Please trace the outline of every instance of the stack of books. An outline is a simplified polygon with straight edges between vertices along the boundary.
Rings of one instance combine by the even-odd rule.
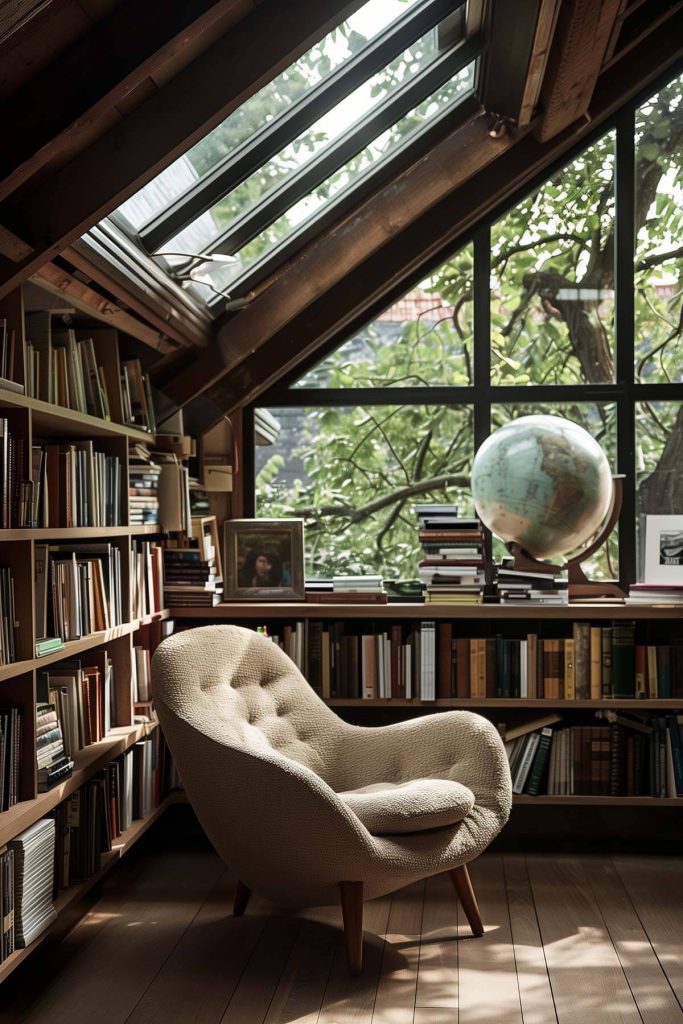
[[[387,596],[381,575],[334,575],[332,579],[333,585],[332,598],[341,603],[387,603]],[[318,600],[322,597],[319,593]]]
[[[562,719],[558,714],[550,714],[531,722],[519,725],[510,729],[501,729],[510,766],[514,794],[527,793],[535,796],[546,789],[547,769],[553,735],[552,725]]]
[[[110,397],[104,366],[109,361],[107,355],[97,348],[92,337],[77,338],[76,331],[58,322],[57,317],[43,311],[26,313],[27,344],[27,391],[30,396],[104,419],[110,420]]]
[[[61,637],[65,641],[78,639],[94,632],[108,629],[123,622],[123,610],[120,549],[114,544],[94,542],[78,544],[36,545],[36,629],[40,635],[48,634]],[[48,602],[48,594],[51,590],[51,608]]]
[[[160,520],[159,511],[159,478],[161,471],[160,465],[153,460],[147,445],[139,443],[129,445],[129,521],[131,525],[159,524]]]
[[[47,703],[36,705],[36,740],[38,779],[38,792],[44,792],[71,775],[74,765],[73,759],[66,756],[62,731],[55,705]]]
[[[131,613],[134,620],[161,611],[162,607],[163,577],[163,550],[159,545],[149,541],[132,540],[130,573],[131,587]]]
[[[481,522],[477,517],[467,518],[459,516],[457,506],[446,504],[419,504],[412,507],[418,519],[419,537],[425,555],[419,564],[418,572],[421,582],[426,586],[425,603],[456,604],[482,603],[485,583],[484,536]]]
[[[0,854],[0,964],[11,956],[15,949],[14,922],[14,850],[5,848]]]
[[[683,585],[669,584],[657,584],[637,583],[631,585],[626,600],[626,604],[638,604],[649,605],[653,604],[676,605],[683,605]]]
[[[56,652],[64,648],[64,641],[59,637],[40,637],[35,640],[34,650],[36,659]]]
[[[565,605],[569,604],[568,593],[568,580],[559,574],[515,570],[503,563],[497,570],[497,591],[501,604],[520,604]]]
[[[119,457],[95,450],[93,440],[84,440],[68,444],[34,445],[32,449],[32,479],[21,483],[19,511],[20,525],[38,527],[121,526],[121,469]]]
[[[210,561],[204,560],[199,548],[164,548],[164,607],[212,607],[220,603],[223,588],[218,582]]]
[[[152,434],[156,434],[156,422],[148,375],[143,374],[139,358],[121,362],[120,372],[121,394],[121,402],[124,423],[135,425]]]
[[[14,936],[16,948],[26,947],[55,920],[57,915],[52,902],[55,842],[55,822],[53,818],[45,818],[40,820],[7,844],[14,853]]]
[[[113,664],[107,650],[96,650],[89,653],[85,665],[78,659],[63,661],[38,674],[38,693],[44,704],[54,710],[62,738],[64,756],[71,759],[85,746],[103,739],[110,730],[115,693]]]
[[[12,379],[15,371],[14,365],[15,361],[15,332],[7,330],[7,322],[5,318],[0,318],[0,388],[18,393],[24,394],[24,385],[16,382]]]
[[[11,569],[7,567],[0,567],[0,666],[12,663],[16,660],[15,635],[18,624],[16,616],[14,582]]]
[[[336,575],[331,577],[308,577],[305,582],[305,593],[307,601],[324,604],[378,603],[382,604],[387,603],[387,595],[384,588],[383,577],[378,575]]]
[[[10,426],[7,417],[0,417],[0,486],[1,490],[0,515],[0,527],[4,529],[11,528],[22,528],[32,526],[33,504],[29,497],[25,483],[24,457],[26,442],[24,437],[18,436]]]
[[[0,708],[0,812],[6,810],[17,803],[19,798],[19,781],[20,757],[22,745],[22,716],[21,709],[15,706]]]

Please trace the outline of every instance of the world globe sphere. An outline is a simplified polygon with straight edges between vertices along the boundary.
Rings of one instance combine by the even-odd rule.
[[[600,445],[584,428],[563,418],[549,415],[532,415],[515,419],[493,433],[478,449],[472,466],[471,487],[475,508],[481,520],[494,534],[506,542],[516,542],[529,554],[538,559],[549,559],[576,551],[592,537],[604,521],[610,509],[613,483],[608,460]]]

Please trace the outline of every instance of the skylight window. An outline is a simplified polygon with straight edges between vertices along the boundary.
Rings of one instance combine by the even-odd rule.
[[[371,0],[231,114],[208,135],[119,208],[119,223],[126,221],[142,246],[187,286],[208,300],[255,271],[266,255],[298,236],[301,225],[310,225],[344,196],[439,120],[472,91],[481,39],[466,39],[465,0]],[[206,275],[194,273],[200,256],[234,256],[233,263],[210,266]]]

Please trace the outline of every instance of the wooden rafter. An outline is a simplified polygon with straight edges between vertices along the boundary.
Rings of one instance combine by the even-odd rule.
[[[548,9],[556,6],[559,0],[518,0],[513,5],[507,0],[495,0],[488,8],[486,36],[487,40],[480,97],[485,109],[515,124],[519,124],[528,78],[534,56],[540,21],[547,27]],[[555,22],[551,19],[551,28]]]
[[[78,40],[15,95],[0,105],[0,122],[11,145],[3,145],[0,155],[0,200],[10,194],[58,152],[67,139],[71,142],[85,131],[102,115],[135,89],[168,58],[206,30],[210,24],[234,8],[244,8],[244,0],[167,0],[161,17],[157,5],[127,0]]]
[[[532,120],[536,112],[546,70],[558,17],[561,0],[543,0],[539,11],[529,64],[521,102],[518,123],[519,127],[526,127]]]
[[[73,275],[51,263],[46,263],[34,277],[34,282],[52,293],[67,297],[70,305],[86,313],[94,315],[122,331],[134,337],[164,354],[173,350],[173,346],[169,340],[166,333],[160,330],[156,330],[147,323],[139,319],[121,306],[102,295],[88,285],[80,281]]]
[[[225,118],[232,111],[310,47],[329,30],[360,6],[361,0],[291,0],[286,5],[277,0],[264,0],[254,11],[213,44],[205,52],[56,173],[0,205],[0,222],[31,247],[32,255],[17,265],[14,273],[0,280],[0,297],[145,184]]]
[[[586,114],[602,67],[613,27],[619,13],[622,0],[564,0],[561,6],[547,73],[541,92],[543,116],[537,131],[540,141],[549,140]]]

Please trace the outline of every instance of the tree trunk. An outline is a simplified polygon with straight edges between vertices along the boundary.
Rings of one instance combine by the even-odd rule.
[[[681,514],[683,509],[683,404],[681,404],[674,424],[656,468],[640,485],[638,490],[640,511],[646,514]]]

